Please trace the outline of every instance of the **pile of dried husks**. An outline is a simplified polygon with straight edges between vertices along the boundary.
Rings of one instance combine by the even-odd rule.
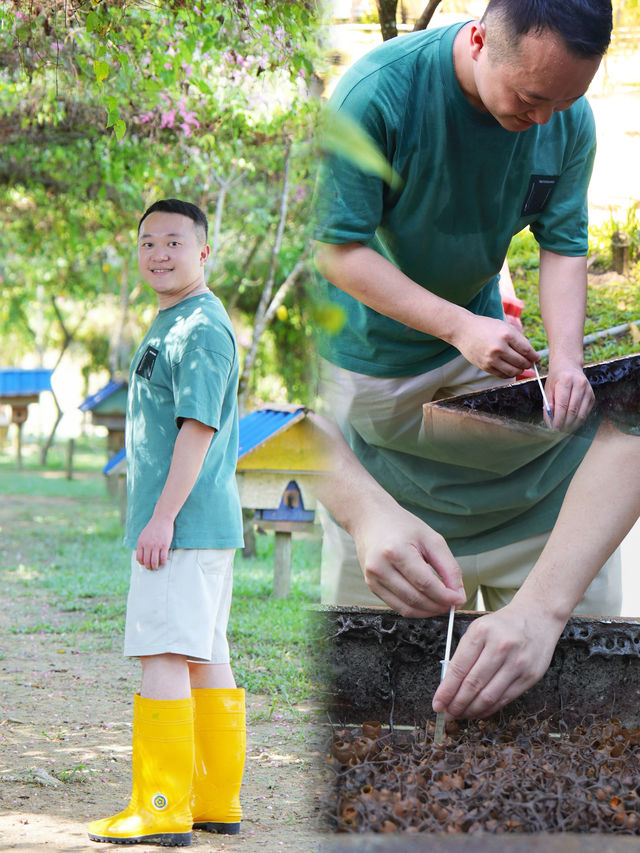
[[[448,724],[444,744],[434,745],[432,724],[425,731],[382,733],[380,722],[364,723],[361,730],[339,730],[334,733],[327,760],[335,775],[326,812],[331,830],[342,832],[447,832],[456,833],[613,832],[640,835],[640,729],[625,729],[616,721],[589,721],[572,729],[535,717],[518,717],[505,722],[494,720]]]

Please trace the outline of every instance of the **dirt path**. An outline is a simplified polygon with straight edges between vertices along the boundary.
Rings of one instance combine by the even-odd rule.
[[[56,646],[54,639],[31,635],[8,637],[5,625],[0,633],[1,648],[6,649],[0,668],[0,850],[34,850],[77,851],[107,849],[88,840],[84,826],[89,820],[114,813],[126,804],[130,787],[131,698],[137,686],[137,671],[113,652],[78,654]],[[297,714],[274,714],[272,720],[255,718],[270,714],[270,698],[252,695],[248,699],[248,744],[243,797],[244,817],[241,836],[227,838],[195,832],[193,846],[210,850],[275,851],[317,851],[314,827],[321,784],[316,768],[326,734],[319,730],[314,712],[300,707]],[[138,844],[136,850],[157,849]]]
[[[69,635],[39,632],[38,623],[68,624],[70,613],[58,613],[36,589],[23,596],[15,585],[3,581],[0,571],[0,850],[34,851],[47,850],[63,852],[119,849],[158,850],[145,844],[127,848],[91,843],[86,834],[87,821],[117,812],[127,804],[130,787],[130,758],[132,697],[139,685],[138,663],[124,660],[118,650],[76,651]],[[317,709],[301,706],[288,711],[272,710],[270,696],[248,696],[248,746],[242,797],[244,815],[241,834],[233,838],[194,832],[193,847],[214,851],[288,851],[300,853],[323,850],[322,835],[315,829],[323,783],[318,769],[326,738]]]

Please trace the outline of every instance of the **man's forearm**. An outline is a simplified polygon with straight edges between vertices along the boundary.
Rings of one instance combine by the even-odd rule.
[[[164,487],[154,509],[154,516],[173,522],[190,494],[197,479],[214,434],[215,430],[193,419],[186,419],[183,423],[175,442],[170,468]]]
[[[578,367],[583,366],[583,341],[586,310],[587,278],[586,257],[571,257],[563,256],[541,249],[540,257],[539,294],[541,314],[548,338],[550,354],[549,358],[551,367],[555,360],[566,360]]]
[[[601,426],[589,450],[571,481],[556,522],[538,562],[514,598],[514,602],[527,602],[530,606],[540,607],[565,623],[597,573],[620,543],[640,515],[640,437],[623,433],[606,421]]]
[[[418,284],[402,272],[383,256],[361,243],[354,242],[342,245],[315,243],[315,263],[320,273],[332,283],[372,309],[410,327],[449,342],[467,313],[466,309],[442,299]]]
[[[564,257],[541,249],[539,289],[541,312],[549,343],[549,375],[546,390],[553,414],[553,428],[570,431],[578,427],[587,416],[594,402],[594,394],[583,371],[583,342],[587,281],[585,257]]]

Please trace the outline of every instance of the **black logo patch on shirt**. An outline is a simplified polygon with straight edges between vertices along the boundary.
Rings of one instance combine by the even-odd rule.
[[[148,380],[151,378],[156,360],[159,350],[154,347],[149,345],[142,357],[135,371],[137,375],[139,375]]]
[[[537,214],[543,211],[559,178],[559,175],[531,175],[530,181],[521,212],[521,216],[527,216]]]

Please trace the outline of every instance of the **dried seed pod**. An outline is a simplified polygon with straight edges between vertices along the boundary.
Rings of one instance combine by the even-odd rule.
[[[370,721],[362,723],[362,732],[363,736],[372,740],[375,740],[379,738],[381,734],[381,729],[382,727],[380,721]]]
[[[340,816],[342,823],[345,827],[354,827],[358,825],[360,816],[358,811],[355,807],[350,805],[343,808]]]
[[[353,755],[353,748],[350,742],[343,740],[338,740],[331,745],[331,754],[342,764],[347,764]]]
[[[401,819],[405,819],[412,814],[415,809],[415,801],[413,802],[407,799],[402,799],[396,803],[393,809],[394,815]]]
[[[366,737],[360,737],[355,740],[353,744],[353,751],[357,759],[361,761],[367,757],[375,751],[375,746],[374,741]]]

